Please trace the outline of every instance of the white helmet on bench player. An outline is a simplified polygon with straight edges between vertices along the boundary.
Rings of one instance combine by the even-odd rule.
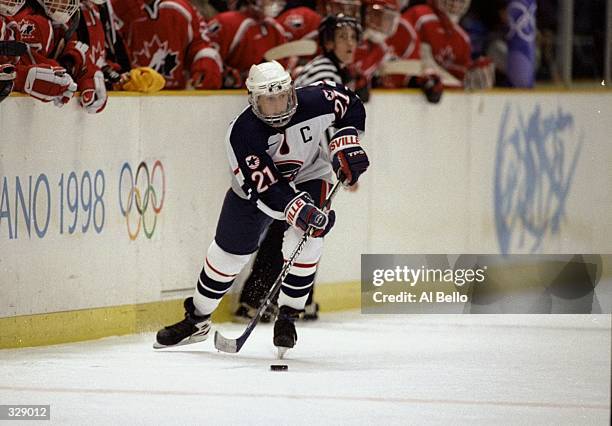
[[[26,0],[0,0],[0,15],[7,16],[14,16],[24,5]]]
[[[268,17],[275,18],[282,12],[286,5],[286,1],[282,0],[248,0],[247,3],[250,8],[259,14]]]
[[[290,75],[277,61],[271,61],[251,66],[248,77],[246,81],[249,97],[249,101],[255,115],[267,124],[274,127],[281,127],[287,124],[291,119],[297,108],[297,98],[295,88]]]
[[[465,14],[469,8],[471,0],[434,0],[436,7],[441,11],[447,14],[449,18],[453,19],[454,21],[458,21]]]
[[[37,0],[38,3],[44,8],[46,15],[56,23],[61,24],[66,24],[78,9],[79,7],[79,0]]]
[[[364,23],[364,37],[378,43],[383,43],[385,39],[393,35],[397,29],[399,23],[400,17],[399,5],[397,0],[364,0],[364,15],[363,19]]]

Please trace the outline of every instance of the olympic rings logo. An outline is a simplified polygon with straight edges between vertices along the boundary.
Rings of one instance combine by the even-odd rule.
[[[139,234],[141,226],[147,239],[151,239],[155,231],[157,222],[157,218],[163,207],[166,191],[166,183],[164,167],[160,160],[156,160],[150,173],[146,162],[142,161],[138,166],[134,176],[131,166],[128,162],[124,163],[121,169],[119,184],[119,202],[121,213],[126,219],[127,228],[128,234],[131,240],[135,240]],[[132,225],[130,217],[137,214],[138,218],[136,225]],[[161,184],[161,188],[156,189],[155,184]],[[157,178],[162,182],[156,182],[156,176],[160,176]],[[132,210],[135,205],[135,212]],[[153,221],[151,226],[150,224],[151,219]]]

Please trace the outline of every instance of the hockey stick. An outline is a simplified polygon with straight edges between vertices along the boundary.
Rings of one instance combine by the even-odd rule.
[[[7,56],[16,57],[21,56],[27,52],[27,46],[25,43],[18,41],[0,41],[0,56]]]
[[[308,39],[303,39],[290,42],[274,47],[265,52],[264,59],[267,61],[277,60],[294,56],[310,56],[315,54],[317,50],[317,44],[315,41]]]
[[[237,339],[228,339],[222,335],[217,331],[215,331],[214,342],[215,348],[220,351],[230,353],[238,353],[260,320],[264,312],[272,302],[273,297],[278,293],[284,280],[288,274],[291,267],[303,249],[312,231],[312,226],[302,235],[301,240],[294,250],[284,266],[280,274],[268,292],[264,301],[248,324],[244,332]],[[327,207],[333,198],[341,183],[339,180],[333,186],[329,195],[321,208]]]
[[[394,75],[394,74],[410,76],[420,76],[422,73],[422,62],[417,59],[409,60],[399,59],[397,60],[389,61],[382,64],[380,72],[381,75]]]
[[[382,65],[380,75],[394,75],[419,76],[423,74],[424,64],[419,60],[404,60],[400,59],[398,60],[390,61]],[[430,69],[436,74],[440,76],[441,81],[445,86],[454,87],[461,87],[462,83],[455,77],[437,64],[430,64]]]

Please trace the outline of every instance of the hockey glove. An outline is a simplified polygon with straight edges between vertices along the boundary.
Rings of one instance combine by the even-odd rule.
[[[365,172],[370,164],[368,157],[366,153],[359,143],[358,134],[356,129],[352,127],[348,127],[340,130],[334,135],[329,145],[333,169],[337,177],[344,185],[351,186],[357,182],[361,174]]]
[[[300,192],[294,199],[290,201],[285,210],[286,221],[291,225],[305,231],[312,227],[313,231],[312,236],[316,238],[325,236],[331,229],[335,222],[335,213],[332,209],[326,213],[315,206],[313,201],[309,194],[305,192]]]
[[[53,101],[54,105],[61,107],[70,101],[77,89],[77,85],[69,74],[67,74],[65,69],[61,67],[40,64],[35,66],[31,66],[27,68],[27,75],[23,87],[24,92],[35,98],[44,102],[49,102]]]
[[[11,92],[13,88],[14,84],[14,80],[16,77],[16,69],[14,65],[8,64],[0,64],[0,102],[6,98]]]
[[[464,81],[464,87],[468,90],[481,90],[493,88],[495,81],[495,67],[492,61],[489,58],[481,57],[474,61],[466,73]]]
[[[106,64],[102,69],[102,72],[104,77],[105,85],[108,90],[112,90],[115,85],[120,83],[121,79],[121,74],[119,73],[119,69],[116,69],[111,65]]]
[[[58,60],[59,64],[66,69],[68,73],[72,75],[75,79],[79,79],[80,75],[85,72],[88,65],[87,54],[89,47],[87,44],[77,41],[71,40],[66,46],[62,52],[61,56]]]
[[[223,88],[231,89],[238,88],[242,87],[243,83],[243,79],[238,69],[230,67],[226,65],[224,68],[223,77]]]
[[[191,68],[191,73],[190,86],[197,90],[216,90],[221,88],[222,84],[222,78],[221,71],[218,64],[212,59],[207,57],[203,57],[194,62]]]
[[[103,73],[98,70],[91,76],[84,77],[79,83],[79,89],[81,92],[81,98],[80,102],[82,107],[90,114],[94,114],[103,111],[106,105],[108,97],[105,84]]]
[[[441,80],[439,76],[435,74],[428,74],[419,77],[418,76],[416,80],[418,85],[424,93],[426,98],[428,102],[433,103],[439,103],[442,96],[443,90],[443,86]]]

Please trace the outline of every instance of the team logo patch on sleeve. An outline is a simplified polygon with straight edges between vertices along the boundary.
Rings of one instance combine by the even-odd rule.
[[[292,28],[296,29],[300,29],[305,26],[304,25],[304,17],[298,14],[293,14],[288,16],[285,20],[285,25]]]
[[[260,160],[258,156],[254,155],[248,155],[245,160],[247,165],[250,169],[255,170],[259,167],[260,163]]]

